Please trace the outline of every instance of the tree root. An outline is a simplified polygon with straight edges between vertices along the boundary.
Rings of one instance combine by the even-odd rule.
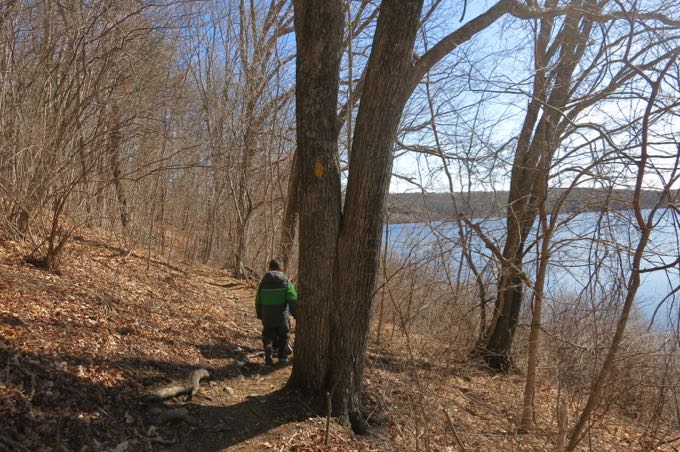
[[[193,426],[198,425],[198,421],[193,417],[191,416],[186,408],[175,408],[166,410],[156,409],[151,410],[149,414],[154,417],[153,422],[156,425],[160,425],[171,422],[181,421]]]
[[[370,427],[363,414],[360,410],[349,410],[348,416],[349,422],[353,432],[358,435],[362,435],[368,433]]]
[[[167,446],[173,445],[177,443],[177,439],[178,438],[174,437],[170,439],[166,439],[159,436],[157,437],[146,438],[150,441],[149,442],[153,444],[154,443]]]

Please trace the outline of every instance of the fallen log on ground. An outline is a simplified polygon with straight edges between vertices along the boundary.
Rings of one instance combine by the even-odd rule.
[[[201,379],[209,376],[209,372],[205,369],[201,368],[201,369],[194,370],[184,384],[169,386],[155,391],[154,394],[159,399],[163,400],[185,394],[187,394],[188,400],[191,400],[193,396],[197,393],[200,388],[200,381]]]

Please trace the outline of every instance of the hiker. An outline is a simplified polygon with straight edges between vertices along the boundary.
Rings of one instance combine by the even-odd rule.
[[[257,318],[262,320],[263,327],[262,336],[265,364],[273,365],[273,353],[274,345],[278,345],[278,362],[284,364],[288,362],[288,355],[291,350],[288,343],[290,326],[289,321],[289,314],[296,318],[297,310],[297,294],[293,285],[283,272],[285,271],[279,259],[272,259],[269,264],[269,270],[263,277],[258,287],[255,301]]]

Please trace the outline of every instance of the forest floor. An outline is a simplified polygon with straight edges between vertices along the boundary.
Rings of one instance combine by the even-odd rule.
[[[365,376],[366,405],[371,409],[372,430],[358,437],[341,425],[331,422],[328,445],[324,446],[325,418],[302,393],[285,388],[292,367],[263,365],[259,323],[254,314],[254,283],[237,281],[225,270],[171,263],[143,251],[125,254],[105,232],[82,232],[69,244],[59,276],[45,272],[24,262],[27,244],[0,238],[0,450],[136,451],[141,450],[206,451],[222,450],[333,451],[366,450],[460,450],[461,444],[468,450],[551,450],[556,432],[554,417],[557,390],[549,385],[539,385],[536,401],[536,429],[531,434],[517,435],[515,424],[524,381],[520,375],[494,376],[470,366],[462,367],[443,360],[440,348],[423,346],[428,339],[391,337],[389,353],[372,345]],[[614,413],[597,422],[583,446],[591,450],[675,450],[671,432],[650,437],[640,425]],[[192,399],[182,396],[162,401],[153,396],[154,391],[183,380],[200,367],[209,370]]]

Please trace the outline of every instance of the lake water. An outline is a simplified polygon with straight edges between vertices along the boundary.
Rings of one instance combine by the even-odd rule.
[[[595,299],[608,303],[620,302],[624,295],[632,257],[639,235],[632,212],[616,211],[602,215],[598,213],[584,213],[571,217],[559,216],[560,225],[556,230],[552,242],[551,262],[546,283],[546,299]],[[464,279],[471,277],[470,269],[461,257],[458,223],[454,222],[437,222],[432,224],[422,223],[398,224],[387,225],[384,237],[388,240],[390,253],[413,259],[436,256],[448,263],[454,274],[460,270]],[[679,295],[672,292],[680,287],[680,269],[677,264],[671,268],[644,273],[636,298],[636,307],[646,319],[651,319],[657,307],[661,306],[655,316],[655,325],[665,327],[678,323]],[[669,210],[656,213],[654,228],[644,256],[644,268],[653,268],[672,263],[680,254],[678,233],[680,229],[678,216]],[[473,231],[465,230],[470,235],[469,246],[475,266],[489,269],[488,276],[491,282],[495,264],[490,252]],[[502,250],[505,223],[504,219],[473,219],[490,239]],[[530,276],[535,275],[536,261],[536,246],[532,246],[525,256],[525,272]],[[536,241],[535,227],[529,241]]]

